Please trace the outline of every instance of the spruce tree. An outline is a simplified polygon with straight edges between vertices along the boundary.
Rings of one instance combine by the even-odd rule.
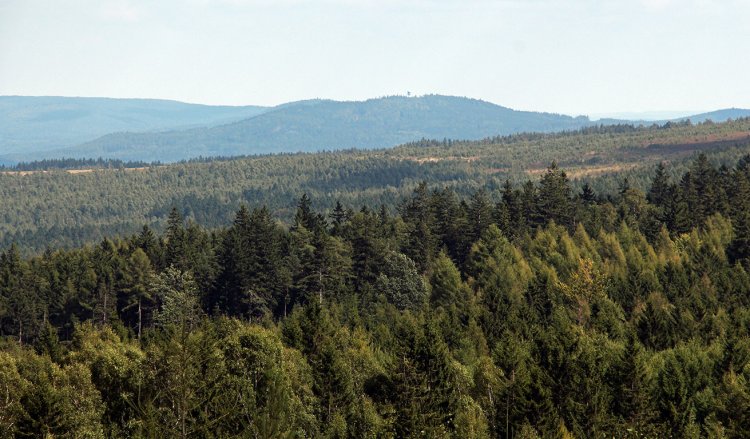
[[[408,228],[408,234],[405,241],[402,246],[403,253],[409,257],[414,262],[421,273],[426,271],[429,263],[436,251],[435,246],[436,242],[433,232],[434,217],[430,208],[430,199],[427,188],[427,184],[423,181],[415,189],[411,198],[405,202],[401,209],[402,213],[402,217]]]
[[[468,216],[471,233],[470,238],[471,242],[474,242],[479,239],[484,231],[493,223],[492,206],[485,190],[481,189],[472,195],[469,205]]]
[[[340,236],[343,231],[343,226],[347,219],[347,213],[339,201],[337,201],[334,209],[330,216],[332,221],[331,224],[331,234],[334,236]]]
[[[594,191],[588,182],[585,182],[582,187],[581,192],[579,195],[580,200],[582,201],[584,205],[589,206],[595,203],[596,199],[596,195]]]
[[[571,190],[568,179],[564,171],[558,168],[557,163],[553,162],[548,168],[541,180],[539,185],[538,198],[538,203],[539,213],[545,221],[554,221],[558,224],[568,227],[572,226],[572,220]]]
[[[651,203],[660,208],[665,208],[672,197],[671,187],[664,163],[660,162],[657,166],[654,177],[653,177],[651,186],[647,194],[647,200]]]
[[[165,235],[165,262],[166,266],[173,265],[184,267],[186,260],[186,236],[183,217],[176,207],[172,207],[168,217]]]

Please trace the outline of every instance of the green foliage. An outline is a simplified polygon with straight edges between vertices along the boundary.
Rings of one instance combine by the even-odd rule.
[[[197,325],[201,312],[197,285],[191,273],[178,270],[174,266],[170,266],[164,272],[153,278],[149,287],[153,296],[159,300],[160,306],[154,317],[156,324],[165,327],[174,327],[184,331],[188,331]]]
[[[385,258],[385,263],[382,272],[376,281],[374,286],[375,290],[383,294],[387,301],[401,310],[411,309],[416,310],[420,308],[426,303],[427,295],[426,287],[422,276],[418,273],[417,268],[414,262],[406,256],[399,253],[393,252]]]
[[[298,202],[294,225],[287,229],[264,208],[240,208],[229,228],[207,229],[185,220],[174,210],[167,231],[160,236],[146,229],[126,239],[105,239],[96,245],[26,257],[14,245],[0,256],[0,435],[6,437],[367,437],[371,438],[416,437],[747,437],[750,433],[750,279],[745,259],[736,255],[743,227],[734,205],[746,202],[726,186],[743,177],[750,157],[733,169],[714,169],[700,157],[690,169],[692,184],[670,188],[691,203],[705,203],[704,190],[727,200],[684,216],[685,231],[668,217],[668,199],[657,204],[656,189],[647,196],[632,186],[609,198],[575,198],[560,168],[551,167],[544,183],[504,187],[493,209],[490,192],[463,199],[449,188],[430,192],[424,184],[403,199],[399,216],[385,208],[337,209],[330,226],[312,198],[304,196]],[[544,197],[566,203],[567,207],[546,203]]]
[[[59,366],[45,356],[39,356],[29,351],[18,350],[0,353],[0,385],[3,390],[3,409],[0,418],[0,428],[7,437],[65,437],[104,438],[104,433],[101,418],[103,410],[100,394],[92,384],[90,370],[82,364]]]
[[[656,163],[669,161],[670,202],[653,201],[670,228],[685,231],[696,224],[687,204],[699,199],[678,192],[677,180],[689,167],[690,153],[705,151],[710,162],[732,165],[749,150],[742,135],[750,126],[747,118],[719,124],[653,126],[637,128],[630,126],[593,127],[586,130],[553,134],[524,134],[473,141],[420,141],[386,150],[325,152],[313,154],[286,154],[128,168],[88,168],[91,172],[70,173],[60,169],[26,174],[0,173],[0,218],[0,248],[8,248],[13,241],[21,244],[25,253],[40,253],[46,248],[73,247],[102,240],[103,236],[123,236],[140,231],[145,222],[152,230],[164,231],[172,206],[185,218],[209,227],[228,225],[239,205],[267,206],[271,215],[291,224],[297,199],[305,192],[322,211],[332,212],[338,201],[345,208],[366,205],[376,208],[384,205],[390,212],[424,180],[428,190],[449,187],[465,198],[484,187],[489,202],[499,202],[504,181],[519,185],[545,175],[545,165],[554,161],[567,170],[570,198],[586,183],[597,196],[615,195],[622,177],[627,177],[632,189],[648,190]],[[508,215],[507,220],[493,219],[508,236],[521,236],[527,226],[537,225],[542,217],[535,211],[537,194],[533,186],[502,193],[503,207],[492,216]],[[552,192],[541,194],[545,213],[553,213],[558,224],[568,225],[569,215],[578,220],[584,217],[571,200],[558,205],[550,204],[564,194],[553,189],[563,182],[559,169],[546,179]],[[747,184],[733,175],[717,172],[704,175],[717,178],[733,189],[717,188],[712,194],[747,192]],[[480,215],[469,223],[470,214],[443,231],[471,231],[475,239],[477,231],[487,225]],[[451,256],[461,265],[458,249],[472,245],[455,239],[448,243]],[[608,213],[595,209],[587,212],[604,223]],[[401,249],[423,269],[422,263],[415,255]],[[477,212],[487,210],[484,202],[479,203]],[[587,230],[596,235],[598,225]],[[728,203],[733,210],[739,203]],[[160,265],[147,250],[155,265]]]

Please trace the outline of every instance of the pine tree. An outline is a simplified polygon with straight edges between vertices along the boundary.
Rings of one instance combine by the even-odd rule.
[[[482,324],[485,334],[491,342],[507,327],[517,324],[519,329],[524,325],[522,315],[524,307],[524,294],[532,277],[531,269],[519,250],[514,248],[495,225],[491,225],[480,240],[473,245],[468,264],[468,274],[474,278],[474,286],[481,294],[483,307]]]
[[[657,166],[652,182],[652,183],[647,195],[647,200],[658,207],[665,208],[672,197],[671,187],[664,163],[660,162]]]
[[[132,323],[135,319],[136,333],[139,340],[141,338],[144,322],[148,320],[153,303],[153,299],[149,288],[149,284],[154,274],[151,262],[146,254],[141,248],[137,248],[128,259],[125,267],[123,271],[123,276],[118,287],[124,294],[120,301],[120,310],[123,315],[125,320]],[[135,313],[134,320],[132,317]]]
[[[527,180],[523,185],[518,197],[518,202],[521,221],[519,222],[516,236],[520,236],[524,233],[543,224],[548,220],[541,211],[537,189],[531,181]]]
[[[236,214],[232,227],[225,234],[219,252],[219,261],[222,268],[218,276],[216,284],[216,291],[209,297],[208,304],[211,311],[218,311],[237,316],[245,316],[245,311],[242,305],[242,297],[245,291],[249,286],[248,276],[251,248],[248,237],[250,225],[250,216],[246,207],[242,205]]]
[[[353,215],[345,234],[352,247],[352,268],[355,288],[358,292],[362,292],[375,281],[382,268],[384,259],[388,251],[380,233],[381,229],[377,218],[370,214],[359,212]]]
[[[454,191],[448,188],[444,188],[433,193],[430,200],[431,208],[434,219],[432,229],[435,235],[435,239],[439,247],[445,247],[450,255],[458,261],[462,263],[468,252],[470,231],[467,222],[466,212],[459,203],[458,198]]]
[[[688,172],[683,178],[679,187],[675,186],[673,200],[670,202],[668,212],[666,213],[668,229],[677,234],[687,233],[693,227],[694,216],[691,212],[691,202],[695,202],[691,197],[692,190],[690,190],[689,177]]]
[[[321,215],[313,211],[311,200],[305,192],[298,202],[297,209],[294,220],[295,224],[301,225],[311,231],[314,231],[319,228],[326,228],[326,223],[325,218]]]
[[[509,180],[506,179],[502,187],[502,197],[496,206],[494,215],[495,223],[505,235],[511,239],[517,238],[526,226],[526,220],[521,205],[521,199],[520,192],[513,187]]]
[[[470,239],[472,243],[479,239],[484,231],[493,223],[492,206],[486,192],[482,189],[481,189],[472,195],[469,205],[468,217],[469,221],[469,225],[471,232]]]
[[[745,171],[738,167],[731,175],[731,182],[729,192],[733,194],[732,205],[729,211],[732,215],[732,219],[737,220],[750,210],[750,170]],[[750,169],[750,163],[747,167]]]
[[[184,267],[186,260],[186,236],[183,217],[175,206],[171,210],[167,219],[167,224],[165,236],[166,243],[165,250],[165,262],[166,266],[173,265]]]
[[[595,203],[596,199],[596,195],[589,183],[585,182],[582,187],[581,192],[579,195],[580,200],[582,201],[584,205],[589,206]]]
[[[278,309],[281,298],[288,287],[283,259],[283,251],[285,234],[274,220],[267,207],[263,206],[259,209],[254,209],[250,216],[249,239],[248,245],[250,250],[250,257],[248,271],[250,275],[250,288],[261,301],[264,306],[271,310]]]
[[[719,177],[715,168],[710,164],[706,155],[702,152],[691,166],[691,173],[694,177],[694,182],[697,195],[697,203],[694,207],[696,211],[696,225],[702,225],[708,217],[714,213],[719,212],[727,204],[724,200],[724,194],[722,194],[718,185]]]
[[[416,327],[407,325],[400,329],[399,338],[402,342],[399,359],[394,376],[396,417],[396,432],[398,437],[410,438],[423,436],[436,438],[448,437],[448,431],[452,429],[458,401],[456,393],[455,373],[452,368],[450,354],[435,323],[429,321]]]
[[[155,267],[162,267],[162,257],[163,259],[162,251],[157,238],[153,231],[148,225],[144,225],[140,233],[136,235],[133,241],[133,245],[142,249],[148,257]]]
[[[92,258],[93,268],[97,275],[96,295],[94,302],[94,317],[103,325],[109,324],[118,317],[117,310],[116,282],[117,273],[121,271],[122,260],[119,256],[117,247],[113,242],[105,238],[95,250]]]
[[[412,196],[401,208],[402,217],[408,228],[408,234],[402,246],[402,252],[415,262],[418,269],[422,273],[426,271],[429,263],[436,251],[435,246],[436,242],[433,232],[434,219],[430,205],[430,199],[427,188],[426,182],[422,181],[415,189]]]
[[[314,301],[322,303],[322,281],[321,277],[322,267],[322,261],[316,258],[317,248],[316,244],[320,244],[317,240],[315,233],[307,228],[303,223],[298,222],[299,218],[292,227],[291,236],[291,252],[294,259],[295,266],[293,269],[292,303],[308,303]]]
[[[642,432],[653,422],[654,414],[649,393],[648,370],[644,360],[644,349],[635,336],[630,336],[620,357],[613,370],[613,380],[618,386],[617,393],[618,397],[614,398],[614,409],[617,414],[627,421],[627,424]]]
[[[746,211],[738,215],[734,223],[734,237],[727,250],[727,254],[732,262],[740,262],[750,269],[750,211]]]
[[[346,211],[341,204],[340,201],[337,201],[334,209],[331,215],[332,223],[331,234],[334,236],[341,236],[343,229],[344,223],[348,220]]]
[[[46,305],[36,290],[33,276],[26,262],[21,259],[18,248],[14,245],[0,255],[0,302],[6,310],[7,316],[5,320],[9,320],[9,327],[3,328],[3,332],[14,333],[19,344],[32,340],[39,329]]]
[[[567,227],[572,226],[572,207],[570,197],[571,191],[568,179],[564,171],[558,168],[556,162],[553,162],[547,170],[540,183],[538,196],[539,198],[538,206],[540,214],[545,221],[554,221],[558,224]]]

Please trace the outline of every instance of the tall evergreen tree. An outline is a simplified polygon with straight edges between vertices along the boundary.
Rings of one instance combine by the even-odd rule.
[[[596,195],[593,189],[589,183],[585,182],[582,187],[579,195],[579,199],[587,206],[590,206],[595,203],[596,199]]]
[[[669,180],[664,162],[660,162],[657,166],[650,188],[647,194],[647,200],[658,207],[664,208],[668,203],[672,196],[670,183]]]
[[[342,235],[344,223],[348,220],[348,216],[346,211],[341,204],[340,201],[337,201],[334,209],[330,216],[332,221],[331,234],[334,236],[338,236]]]
[[[165,246],[165,262],[166,266],[173,265],[184,267],[186,260],[186,236],[183,217],[176,207],[172,207],[168,217],[165,236],[166,245]]]
[[[462,209],[455,191],[447,188],[433,192],[431,199],[431,207],[434,217],[434,224],[432,228],[439,246],[446,248],[450,255],[458,261],[463,262],[468,252],[468,248],[470,244],[470,236],[467,224],[466,212]]]
[[[529,179],[523,185],[518,195],[518,204],[520,208],[520,214],[521,221],[518,225],[517,237],[528,231],[541,225],[548,220],[543,215],[540,209],[537,188]]]
[[[542,179],[539,186],[539,200],[538,204],[540,213],[544,219],[554,221],[558,224],[568,227],[572,227],[572,219],[571,190],[568,179],[565,173],[558,167],[556,162],[553,162],[547,170]]]
[[[470,238],[472,243],[479,239],[484,232],[493,222],[492,205],[486,192],[482,189],[481,189],[472,195],[469,205],[468,215],[469,225],[471,232]]]
[[[401,209],[402,217],[408,228],[408,234],[407,239],[402,248],[403,253],[416,263],[417,267],[420,272],[425,272],[431,259],[435,253],[435,238],[433,234],[433,227],[434,219],[429,201],[430,199],[426,182],[422,181],[415,189],[411,198],[405,202]]]
[[[128,259],[124,268],[122,276],[118,283],[118,287],[123,293],[118,302],[120,311],[123,315],[124,320],[128,323],[135,324],[137,337],[141,339],[144,322],[149,320],[153,303],[153,299],[149,285],[154,274],[151,262],[146,254],[141,248],[137,248]]]

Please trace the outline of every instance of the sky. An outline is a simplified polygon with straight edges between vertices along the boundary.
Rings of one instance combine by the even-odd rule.
[[[108,96],[171,99],[195,103],[237,105],[271,105],[311,98],[359,100],[390,95],[444,94],[477,98],[516,109],[592,115],[612,115],[636,112],[689,112],[731,107],[750,108],[750,25],[750,0],[735,0],[217,0],[0,0],[0,95]]]

